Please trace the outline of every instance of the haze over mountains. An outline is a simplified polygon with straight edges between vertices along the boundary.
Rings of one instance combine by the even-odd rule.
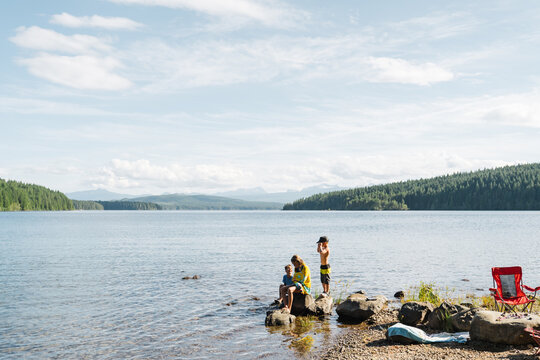
[[[290,190],[285,192],[269,193],[262,188],[240,189],[232,191],[215,193],[206,195],[247,201],[262,202],[269,202],[283,204],[316,194],[333,191],[342,190],[346,188],[324,184],[322,185],[306,188],[299,191]],[[65,194],[71,199],[80,200],[107,201],[129,199],[136,199],[139,201],[150,201],[141,199],[155,198],[156,201],[156,197],[176,195],[179,196],[199,196],[204,194],[173,194],[151,195],[135,195],[116,193],[103,189],[96,189],[94,190],[80,191]]]

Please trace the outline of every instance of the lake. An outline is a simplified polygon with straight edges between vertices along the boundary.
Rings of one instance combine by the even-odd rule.
[[[302,333],[265,328],[264,322],[267,305],[274,300],[286,265],[294,253],[300,255],[312,269],[314,290],[320,291],[316,242],[321,235],[327,235],[330,241],[334,296],[362,289],[369,295],[382,294],[390,298],[397,290],[406,290],[422,282],[432,282],[461,294],[487,294],[492,284],[490,267],[522,265],[525,285],[540,286],[540,212],[293,212],[271,211],[96,211],[92,212],[24,212],[0,213],[0,359],[82,358],[177,358],[196,359],[279,358],[302,355],[294,344],[297,339],[310,333],[315,340],[314,351],[342,330],[335,315],[324,321],[315,321]],[[202,277],[198,280],[182,280],[196,274]]]

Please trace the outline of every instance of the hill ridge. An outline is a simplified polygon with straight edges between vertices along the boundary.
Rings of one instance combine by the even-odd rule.
[[[507,166],[496,168],[444,175],[426,179],[410,180],[387,184],[356,188],[347,190],[318,194],[289,203],[284,206],[283,210],[540,210],[540,163]]]

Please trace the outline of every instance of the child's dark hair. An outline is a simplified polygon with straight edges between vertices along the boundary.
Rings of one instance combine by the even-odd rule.
[[[292,269],[292,265],[291,264],[287,264],[284,268],[286,269],[284,270],[291,269]]]

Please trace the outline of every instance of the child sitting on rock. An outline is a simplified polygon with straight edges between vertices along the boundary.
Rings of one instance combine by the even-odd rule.
[[[293,282],[293,269],[291,264],[287,264],[285,267],[285,275],[283,275],[282,283],[279,288],[279,298],[274,303],[279,304],[283,303],[286,298],[287,294],[287,288],[292,285],[294,285]]]

